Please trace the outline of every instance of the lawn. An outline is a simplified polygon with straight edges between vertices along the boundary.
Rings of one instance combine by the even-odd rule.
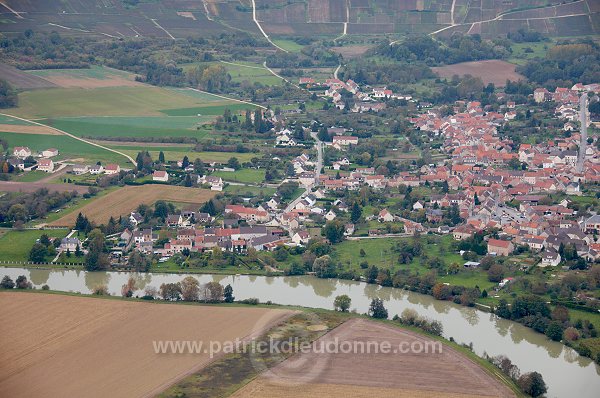
[[[76,69],[53,69],[33,70],[27,71],[27,73],[44,78],[49,78],[62,77],[84,79],[110,79],[116,77],[134,80],[135,75],[129,72],[96,65],[92,65],[90,68]]]
[[[51,239],[56,237],[63,238],[68,234],[68,229],[54,229],[50,230],[28,230],[22,231],[10,230],[0,238],[0,260],[24,261],[28,261],[29,251],[38,238],[39,239],[42,234],[47,234]]]
[[[247,186],[233,185],[227,185],[224,189],[225,193],[238,196],[249,197],[258,197],[262,195],[264,198],[270,197],[276,192],[276,188],[264,187]]]
[[[27,146],[34,151],[39,151],[53,147],[59,149],[60,155],[52,159],[55,161],[61,159],[81,159],[81,161],[93,162],[100,161],[104,163],[118,163],[122,165],[127,165],[128,161],[124,156],[82,142],[65,135],[48,135],[30,134],[8,133],[0,132],[0,138],[5,139],[8,143],[10,148],[17,146]],[[137,151],[133,156],[137,155]]]
[[[265,170],[257,169],[243,169],[233,172],[217,171],[213,173],[214,176],[221,177],[225,181],[230,181],[244,183],[251,183],[256,184],[264,182],[265,174]]]
[[[27,118],[50,118],[78,116],[164,116],[161,111],[174,110],[172,116],[194,116],[198,113],[209,115],[222,114],[226,105],[248,107],[248,105],[222,99],[216,102],[213,98],[208,99],[182,93],[182,91],[143,85],[134,87],[109,87],[89,89],[75,88],[58,88],[27,91],[19,94],[19,107],[9,109],[8,113]],[[194,113],[182,111],[181,109],[203,109]]]
[[[546,54],[548,48],[553,47],[553,43],[541,42],[534,42],[530,43],[513,43],[511,46],[512,53],[509,59],[510,63],[520,64],[524,64],[528,61],[537,58],[543,58]],[[526,49],[531,49],[533,52],[526,51]]]
[[[212,116],[203,116],[171,117],[167,116],[155,117],[85,117],[50,119],[43,120],[42,122],[77,136],[96,137],[195,137],[199,139],[206,136],[206,131],[196,129],[204,123],[210,123],[215,118]]]
[[[34,170],[34,171],[18,174],[17,173],[13,179],[14,181],[23,182],[34,182],[38,181],[43,178],[48,176],[49,174],[45,172],[41,171]]]

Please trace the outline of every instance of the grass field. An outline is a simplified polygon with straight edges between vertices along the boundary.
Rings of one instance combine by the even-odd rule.
[[[0,138],[5,139],[8,143],[10,148],[17,146],[27,146],[34,151],[39,151],[51,148],[56,148],[60,151],[59,156],[52,159],[55,161],[61,159],[80,159],[81,162],[87,161],[92,162],[100,161],[104,163],[118,163],[122,165],[127,165],[128,161],[124,156],[85,143],[65,135],[19,134],[21,133],[6,133],[0,132]],[[134,158],[137,154],[137,150],[133,155]]]
[[[199,139],[205,137],[207,133],[204,129],[198,130],[197,127],[205,123],[209,123],[215,118],[212,116],[206,116],[200,117],[196,116],[182,117],[157,116],[143,117],[82,117],[50,119],[46,119],[41,122],[68,132],[77,136],[98,137],[195,137]]]
[[[273,39],[274,43],[282,48],[291,52],[300,52],[304,47],[304,45],[299,44],[292,40],[284,39]]]
[[[245,186],[233,185],[229,185],[224,188],[224,192],[228,194],[241,196],[246,197],[257,197],[262,196],[266,198],[272,196],[276,192],[276,188],[265,187]]]
[[[173,109],[164,109],[159,111],[162,113],[169,116],[195,116],[199,115],[204,116],[214,116],[223,115],[224,111],[228,109],[235,113],[242,113],[248,109],[252,109],[253,107],[247,104],[234,102],[224,101],[222,103],[213,105],[207,105],[192,107],[185,107]]]
[[[244,183],[252,183],[256,184],[264,182],[265,170],[255,169],[242,169],[235,172],[226,172],[218,171],[213,173],[214,176],[221,177],[225,181],[230,181]]]
[[[290,311],[278,309],[181,305],[135,302],[110,299],[37,293],[1,292],[0,305],[11,323],[0,326],[0,372],[3,376],[0,381],[0,386],[5,396],[18,397],[50,396],[59,397],[131,397],[154,396],[190,372],[198,371],[212,362],[208,352],[183,355],[157,353],[152,342],[166,339],[186,341],[222,342],[233,341],[261,331],[289,316]],[[22,316],[25,310],[28,316]]]
[[[153,184],[138,186],[128,186],[111,192],[87,204],[78,210],[85,215],[91,220],[99,224],[107,222],[111,216],[117,218],[120,216],[125,216],[136,209],[142,203],[151,205],[158,200],[194,204],[199,206],[214,196],[214,192],[207,190],[165,185],[154,185]],[[55,226],[73,226],[79,212],[74,211],[49,224]]]
[[[164,116],[167,112],[174,116],[194,116],[199,113],[207,115],[222,114],[226,106],[247,108],[248,105],[215,97],[208,99],[182,93],[183,91],[144,85],[136,87],[109,87],[89,89],[75,88],[63,88],[28,91],[19,94],[19,108],[11,108],[7,113],[22,117],[35,119],[80,116]],[[194,109],[194,114],[189,109]]]
[[[60,87],[67,88],[74,88],[72,87],[85,88],[114,87],[129,86],[140,86],[143,84],[135,81],[135,75],[131,73],[102,66],[94,65],[87,69],[49,69],[28,71],[27,73],[44,79]]]
[[[0,260],[24,261],[28,261],[29,251],[36,241],[42,234],[46,234],[53,239],[57,237],[62,238],[68,234],[68,229],[53,229],[51,230],[28,230],[20,231],[12,230],[8,231],[0,237]]]

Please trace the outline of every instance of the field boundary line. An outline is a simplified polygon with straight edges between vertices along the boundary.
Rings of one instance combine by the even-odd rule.
[[[7,4],[6,5],[5,1],[0,1],[0,4],[4,6],[6,8],[16,16],[16,18],[20,19],[24,19],[23,16],[19,15],[22,13],[20,12],[18,12],[13,9]]]
[[[262,67],[254,66],[241,64],[227,61],[221,60],[219,60],[219,62],[224,63],[230,65],[238,66],[243,67],[255,69],[263,70],[266,68]]]
[[[151,20],[155,25],[157,27],[165,32],[171,39],[176,40],[176,38],[169,33],[171,32],[169,32],[157,22],[157,20],[152,18]]]
[[[264,109],[267,109],[267,107],[247,101],[228,97],[218,94],[216,94],[190,87],[186,88],[184,89],[186,89],[198,92],[205,94],[216,96],[216,97],[228,100],[247,104]]]
[[[31,123],[37,125],[46,127],[77,140],[96,147],[118,154],[126,158],[137,168],[137,162],[130,156],[122,152],[113,149],[84,139],[67,132],[48,125],[37,122],[12,115],[3,113],[0,113],[0,115],[15,118],[19,120]]]

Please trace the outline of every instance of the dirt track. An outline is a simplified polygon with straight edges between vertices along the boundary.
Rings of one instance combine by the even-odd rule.
[[[342,354],[340,345],[340,353],[324,353],[314,352],[298,354],[285,361],[243,388],[232,396],[236,398],[261,397],[352,397],[489,397],[514,397],[512,391],[473,362],[447,346],[443,346],[442,352],[400,353],[349,352]],[[340,342],[389,342],[392,348],[397,348],[401,342],[419,342],[423,344],[433,341],[421,335],[391,326],[363,319],[354,319],[345,323],[324,336],[319,341],[332,343],[336,339]]]
[[[153,340],[166,340],[225,341],[243,337],[263,329],[288,316],[289,311],[252,308],[209,307],[131,302],[104,299],[31,293],[1,292],[0,305],[8,322],[0,324],[0,390],[3,396],[14,398],[59,397],[116,398],[153,396],[192,371],[197,371],[210,361],[208,354],[154,354]]]

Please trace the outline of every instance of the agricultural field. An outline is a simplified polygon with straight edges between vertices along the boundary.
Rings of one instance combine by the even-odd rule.
[[[7,181],[0,181],[0,192],[34,192],[40,189],[47,189],[53,192],[71,192],[75,191],[81,194],[88,192],[88,186],[81,186],[70,184],[60,184],[40,182]]]
[[[34,119],[86,116],[194,116],[200,113],[206,115],[220,115],[227,106],[233,109],[246,109],[249,105],[212,96],[200,98],[182,93],[182,90],[175,90],[145,85],[133,87],[105,87],[89,89],[71,88],[43,89],[19,93],[19,107],[7,109],[6,113],[25,118]]]
[[[0,76],[11,84],[15,88],[24,90],[31,89],[49,88],[56,87],[56,85],[42,78],[29,74],[14,67],[0,62]],[[1,23],[0,25],[7,25]]]
[[[99,224],[106,223],[111,216],[117,218],[120,216],[127,216],[141,204],[153,205],[157,200],[162,200],[172,202],[187,203],[199,206],[214,196],[214,192],[207,190],[176,186],[148,184],[140,186],[127,186],[111,192],[91,202],[80,208],[78,212],[72,212],[49,224],[55,226],[74,226],[79,211],[90,219],[90,220]]]
[[[365,319],[350,319],[316,341],[318,347],[336,342],[387,342],[392,347],[399,347],[401,343],[429,345],[429,353],[405,355],[392,352],[357,352],[343,353],[303,352],[285,360],[237,391],[232,397],[237,398],[266,397],[337,397],[341,396],[356,397],[372,396],[383,397],[483,397],[487,396],[504,397],[515,397],[513,391],[478,365],[448,346],[431,346],[434,340],[407,330]]]
[[[526,78],[515,71],[515,65],[501,60],[485,60],[481,61],[467,62],[439,67],[433,67],[432,70],[443,78],[451,79],[455,74],[460,76],[468,74],[482,79],[485,84],[492,83],[497,87],[503,87],[507,80],[515,81],[522,80],[526,80]]]
[[[291,311],[274,309],[226,307],[129,302],[109,299],[35,293],[16,293],[2,292],[0,296],[0,303],[6,316],[14,321],[0,326],[0,385],[4,395],[15,397],[54,396],[118,397],[153,396],[188,374],[203,369],[211,360],[208,353],[189,355],[172,355],[155,353],[152,342],[160,339],[226,342],[246,338],[290,316]]]
[[[215,117],[209,116],[187,116],[182,117],[152,116],[145,117],[137,116],[127,116],[109,117],[96,116],[92,117],[78,117],[43,119],[41,123],[47,124],[77,136],[94,138],[95,137],[192,137],[201,138],[206,136],[206,130],[202,128],[203,124],[211,122]]]
[[[27,261],[31,247],[35,244],[42,234],[46,234],[51,238],[63,238],[70,232],[66,229],[52,229],[50,230],[25,230],[21,231],[13,230],[9,230],[0,237],[0,259],[5,261],[9,260],[14,261]]]
[[[14,146],[27,146],[34,152],[44,150],[50,148],[58,148],[60,152],[58,156],[53,158],[54,161],[64,159],[68,159],[78,162],[91,162],[95,163],[98,161],[105,163],[118,163],[124,166],[131,165],[127,159],[123,156],[86,143],[65,135],[33,134],[12,133],[0,132],[0,138],[4,139],[8,142],[10,151]],[[135,157],[137,151],[133,156]]]
[[[94,65],[86,69],[56,69],[36,70],[26,71],[32,75],[41,78],[61,88],[84,88],[88,89],[104,87],[143,86],[143,84],[135,81],[135,75],[131,73],[106,67]]]

